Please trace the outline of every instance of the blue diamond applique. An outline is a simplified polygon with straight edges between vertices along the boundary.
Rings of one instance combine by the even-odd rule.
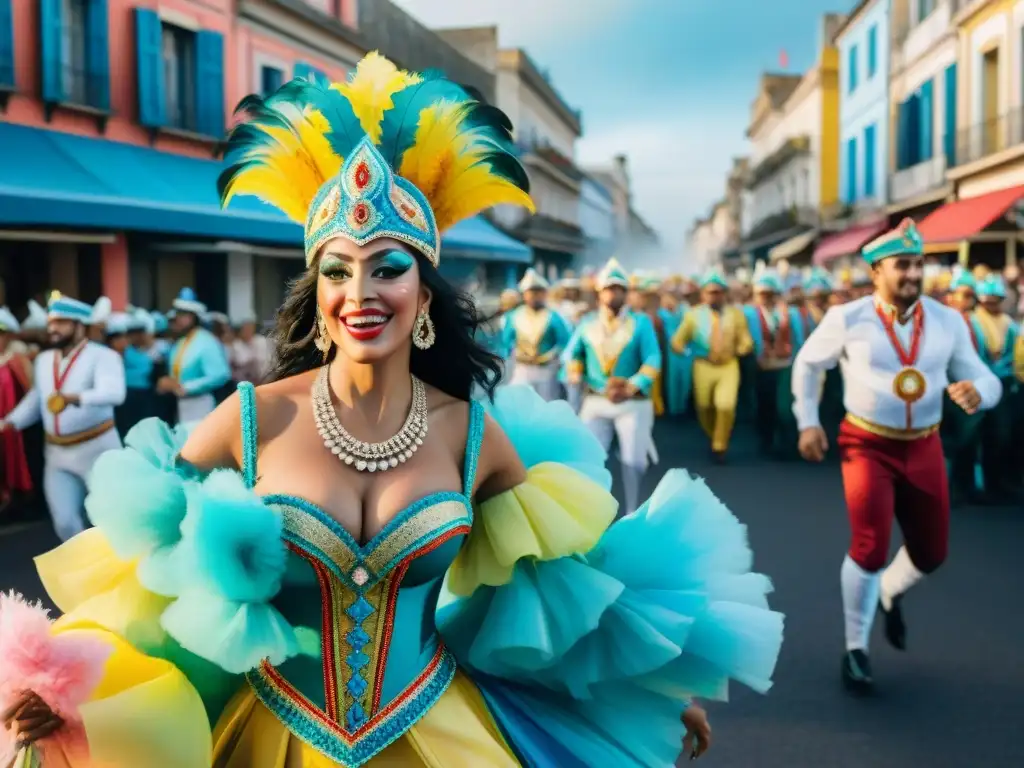
[[[358,730],[366,721],[366,713],[358,703],[354,703],[346,712],[346,724],[349,731],[352,732]]]
[[[346,662],[350,668],[357,671],[367,666],[370,660],[366,654],[357,650],[349,654],[346,658]]]
[[[354,674],[348,682],[346,686],[349,693],[355,698],[361,698],[368,688],[368,683],[360,674]]]
[[[367,633],[360,627],[357,627],[349,632],[346,637],[349,643],[355,650],[359,650],[368,644],[371,639]]]
[[[371,604],[360,595],[357,600],[350,606],[346,610],[346,614],[358,624],[366,620],[375,610]]]

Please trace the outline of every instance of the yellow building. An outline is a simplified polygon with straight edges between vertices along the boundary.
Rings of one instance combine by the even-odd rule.
[[[1024,37],[1024,0],[952,0],[954,10],[952,21],[958,33],[956,93],[957,97],[956,138],[947,177],[953,184],[957,200],[934,213],[921,227],[926,239],[969,242],[972,261],[984,261],[993,266],[1016,263],[1020,228],[1013,210],[1024,195],[1024,98],[1022,76],[1022,41]]]

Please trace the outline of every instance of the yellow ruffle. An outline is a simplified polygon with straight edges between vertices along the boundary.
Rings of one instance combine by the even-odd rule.
[[[457,596],[469,596],[479,585],[500,586],[510,582],[515,563],[520,559],[530,557],[542,560],[551,560],[590,551],[616,516],[617,503],[613,496],[583,474],[558,463],[542,463],[530,468],[523,483],[480,504],[472,530],[448,574],[448,589]]]
[[[457,673],[449,688],[428,712],[399,739],[368,763],[368,768],[455,768],[459,767],[516,768],[520,765],[507,745],[474,684],[461,673]],[[215,732],[214,763],[218,768],[337,768],[337,764],[294,736],[246,687],[236,695],[223,714]]]

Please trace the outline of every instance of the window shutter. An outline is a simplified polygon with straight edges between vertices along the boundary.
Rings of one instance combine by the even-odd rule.
[[[88,101],[91,106],[104,110],[110,110],[110,88],[108,0],[91,0],[88,4],[86,25],[87,43],[87,91]]]
[[[921,87],[920,112],[919,116],[921,143],[918,160],[923,161],[931,159],[934,155],[933,140],[934,111],[933,90],[933,81],[929,80]]]
[[[857,198],[857,190],[856,161],[857,157],[856,142],[856,138],[850,138],[847,142],[847,202],[851,204],[855,202]]]
[[[947,166],[951,167],[956,165],[957,143],[957,66],[955,62],[945,70],[945,87],[944,144]]]
[[[864,137],[864,193],[866,197],[873,197],[875,193],[875,125],[870,125],[865,128]]]
[[[196,100],[197,126],[199,133],[209,136],[222,137],[225,129],[224,60],[223,35],[217,32],[204,30],[197,33],[195,50],[197,79],[196,84]]]
[[[62,43],[61,44],[62,17],[60,0],[40,0],[40,25],[41,95],[44,102],[55,103],[63,100]]]
[[[8,86],[12,87],[16,84],[15,80],[14,59],[14,40],[12,6],[11,0],[0,0],[0,86]]]
[[[135,8],[136,26],[137,74],[137,90],[140,125],[150,127],[161,127],[166,124],[166,111],[162,46],[162,27],[160,19],[155,11],[143,8]]]
[[[908,167],[915,165],[921,161],[921,96],[919,92],[908,99],[907,112],[908,127],[907,132],[908,154],[907,160]]]

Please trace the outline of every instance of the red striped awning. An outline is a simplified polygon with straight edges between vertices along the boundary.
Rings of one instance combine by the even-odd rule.
[[[816,248],[813,257],[813,264],[823,266],[832,261],[843,256],[857,254],[864,245],[888,229],[887,222],[879,222],[874,224],[852,227],[844,231],[822,239]]]
[[[930,214],[917,226],[925,243],[952,243],[962,241],[980,233],[992,224],[1024,196],[1024,184],[978,196],[947,203]]]

